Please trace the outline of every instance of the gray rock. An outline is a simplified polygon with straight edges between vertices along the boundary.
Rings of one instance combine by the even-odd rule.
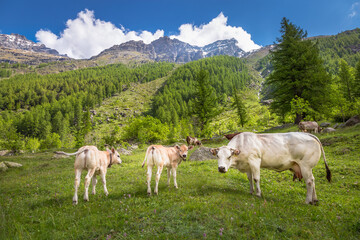
[[[0,152],[0,156],[5,156],[9,154],[10,152],[10,150],[3,150],[1,151]]]
[[[355,124],[360,123],[360,116],[358,115],[351,117],[350,119],[345,122],[345,126],[347,127],[357,125]]]
[[[131,150],[127,150],[123,148],[119,148],[121,149],[118,149],[119,154],[122,155],[131,155],[132,153],[132,151]]]
[[[22,167],[22,165],[18,163],[5,161],[6,162],[4,162],[7,167],[9,168],[13,168]]]
[[[331,133],[336,131],[336,129],[330,127],[326,127],[328,128],[323,129],[323,133]]]
[[[1,162],[0,165],[0,172],[4,172],[7,171],[8,168],[4,162]]]
[[[217,159],[217,157],[213,155],[210,151],[211,148],[205,147],[201,147],[197,149],[190,155],[189,160],[190,161],[201,161],[213,159]]]
[[[332,124],[328,122],[324,122],[320,124],[320,127],[325,128],[329,127],[331,125]]]

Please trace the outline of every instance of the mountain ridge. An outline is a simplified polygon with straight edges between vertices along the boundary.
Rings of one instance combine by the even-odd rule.
[[[89,59],[94,60],[102,58],[106,56],[111,56],[114,58],[127,54],[130,52],[137,52],[148,58],[148,60],[157,61],[165,61],[177,63],[185,63],[209,57],[220,55],[226,55],[230,56],[241,57],[245,55],[245,51],[238,47],[236,39],[220,40],[202,47],[194,46],[176,39],[172,39],[166,36],[158,39],[146,45],[143,41],[131,41],[112,46],[111,48],[106,49],[99,54]]]

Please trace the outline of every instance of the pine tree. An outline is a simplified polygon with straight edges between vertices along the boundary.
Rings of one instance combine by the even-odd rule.
[[[196,81],[196,92],[193,109],[195,114],[198,118],[201,132],[202,132],[207,124],[215,117],[221,112],[218,109],[218,105],[217,100],[214,89],[212,87],[209,82],[209,77],[208,72],[204,70],[200,70],[197,76]]]
[[[338,73],[339,78],[340,88],[341,88],[346,100],[350,102],[354,102],[353,95],[354,87],[354,78],[352,74],[351,68],[347,63],[345,60],[341,59],[340,62],[340,66],[339,75]]]
[[[316,45],[310,40],[304,40],[307,36],[307,32],[292,23],[287,19],[283,18],[281,24],[281,38],[277,39],[278,43],[272,52],[272,59],[273,71],[268,77],[267,84],[272,90],[272,97],[274,101],[271,106],[272,111],[283,117],[287,114],[291,112],[291,101],[297,97],[301,98],[309,102],[310,107],[316,112],[320,113],[326,110],[324,106],[329,96],[328,91],[328,87],[331,79],[326,72],[319,54],[319,50]],[[305,114],[296,113],[295,120],[296,124],[301,121]]]
[[[354,96],[358,98],[360,98],[360,60],[359,60],[356,65],[355,68],[355,74],[354,85],[355,87],[354,92]]]
[[[247,115],[246,108],[241,98],[236,91],[235,87],[233,87],[233,91],[234,101],[232,104],[232,106],[237,112],[237,114],[239,118],[239,122],[243,128],[244,126],[244,125],[247,121]]]

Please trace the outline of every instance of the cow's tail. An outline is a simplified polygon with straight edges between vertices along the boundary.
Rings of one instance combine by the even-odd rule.
[[[324,150],[321,142],[316,136],[312,134],[307,134],[312,137],[319,143],[322,153],[325,165],[326,171],[326,177],[329,182],[331,182],[332,175],[327,163],[325,155],[325,151]]]
[[[146,153],[145,158],[142,164],[142,167],[144,167],[144,166],[147,161],[148,160],[152,160],[153,162],[153,157],[155,156],[153,156],[155,151],[155,147],[154,146],[150,146],[147,150]]]
[[[76,155],[81,153],[85,151],[86,150],[88,149],[83,149],[85,150],[78,151],[74,153],[68,153],[61,151],[55,151],[54,153],[56,154],[70,156]]]

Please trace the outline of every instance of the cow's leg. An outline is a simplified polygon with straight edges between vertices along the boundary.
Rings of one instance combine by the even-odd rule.
[[[314,204],[316,204],[318,201],[315,189],[315,180],[314,178],[313,187],[312,202]]]
[[[85,201],[89,201],[88,190],[90,184],[90,180],[91,180],[95,172],[95,168],[91,169],[89,169],[87,174],[85,178],[85,188],[84,199]]]
[[[163,168],[163,166],[158,166],[156,175],[155,180],[155,187],[154,192],[157,196],[158,192],[158,186],[160,178]]]
[[[249,171],[248,173],[247,171],[247,176],[249,181],[250,187],[250,194],[253,194],[253,180],[251,171]]]
[[[317,201],[316,197],[315,188],[314,177],[312,173],[312,169],[305,168],[300,166],[301,167],[301,171],[306,184],[307,191],[306,200],[305,202],[308,204],[312,204],[315,203],[314,200]]]
[[[80,184],[81,176],[82,169],[75,169],[75,181],[74,185],[75,191],[73,198],[73,204],[75,204],[75,206],[78,202],[78,188]]]
[[[103,185],[104,192],[106,196],[108,196],[108,192],[106,184],[106,172],[102,171],[100,171],[100,174]]]
[[[260,180],[260,167],[261,159],[255,158],[251,158],[253,159],[249,159],[249,163],[252,176],[252,178],[256,186],[256,196],[261,197]]]
[[[170,186],[170,182],[171,172],[171,167],[167,167],[167,182],[168,186]]]
[[[150,195],[151,195],[151,188],[150,184],[151,182],[152,170],[153,166],[152,165],[148,165],[147,174],[147,194]]]
[[[97,178],[95,174],[94,175],[92,178],[92,194],[95,195],[96,194],[96,190]]]
[[[172,172],[174,183],[174,187],[177,188],[178,188],[176,178],[176,167],[174,167],[170,170],[172,170]]]

